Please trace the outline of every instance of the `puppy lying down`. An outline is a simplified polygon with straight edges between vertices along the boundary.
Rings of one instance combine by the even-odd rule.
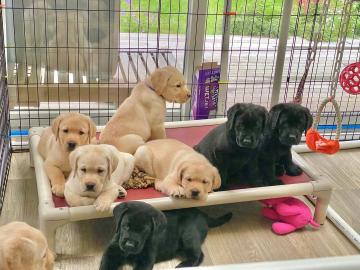
[[[172,259],[179,256],[184,260],[176,267],[187,267],[200,265],[204,257],[201,247],[207,235],[208,229],[223,225],[231,219],[233,213],[228,213],[218,218],[212,218],[207,215],[198,209],[193,208],[169,211],[162,212],[143,202],[137,202],[133,201],[120,204],[114,208],[114,216],[116,223],[116,232],[110,243],[104,252],[101,263],[100,270],[115,270],[119,267],[128,264],[132,265],[135,269],[152,269],[155,263],[158,262]]]
[[[218,171],[204,156],[198,153],[190,147],[179,141],[172,139],[162,139],[150,141],[138,148],[135,154],[135,166],[151,176],[155,177],[155,188],[160,191],[170,196],[206,200],[209,192],[220,187],[221,181]]]
[[[12,222],[0,227],[0,270],[53,270],[55,255],[48,247],[47,240],[41,232],[25,223],[21,222]]]
[[[126,191],[121,185],[130,178],[134,165],[134,157],[130,154],[119,152],[113,145],[107,145],[88,145],[79,147],[71,153],[69,158],[72,170],[68,179],[65,185],[65,198],[67,203],[71,206],[80,206],[94,204],[97,211],[108,211],[111,205],[119,194],[126,197]]]

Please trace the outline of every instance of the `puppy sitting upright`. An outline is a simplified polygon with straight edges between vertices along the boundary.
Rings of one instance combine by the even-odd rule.
[[[266,125],[268,114],[267,110],[263,107],[257,105],[244,103],[240,104],[239,103],[232,106],[227,113],[228,121],[220,125],[207,134],[199,144],[194,147],[194,149],[204,155],[214,166],[218,168],[222,181],[222,189],[227,188],[229,184],[244,184],[257,185],[259,180],[256,170],[257,147]]]
[[[70,172],[69,154],[79,146],[89,144],[96,134],[96,125],[88,116],[75,112],[70,112],[68,113],[64,113],[55,118],[51,126],[44,130],[39,141],[38,150],[44,161],[44,167],[51,184],[52,193],[63,198],[64,194],[64,190],[65,180]]]
[[[120,204],[114,208],[114,215],[116,223],[116,232],[109,245],[104,252],[101,263],[100,270],[117,270],[121,265],[130,264],[135,270],[146,269],[153,269],[154,263],[172,259],[179,255],[183,260],[177,267],[188,267],[200,265],[204,257],[201,247],[208,233],[208,228],[216,227],[226,223],[232,218],[231,212],[218,218],[212,218],[207,215],[198,209],[193,208],[169,211],[162,212],[143,202],[128,202]]]
[[[100,136],[100,143],[114,145],[120,151],[134,154],[137,148],[141,145],[150,140],[166,138],[164,125],[166,110],[166,101],[171,102],[183,103],[187,101],[190,96],[190,91],[186,88],[184,77],[176,68],[168,66],[164,68],[158,69],[149,76],[145,81],[138,83],[132,91],[130,96],[123,102],[110,120],[106,125]]]
[[[132,172],[134,167],[134,157],[127,153],[119,152],[113,145],[85,145],[78,148],[70,154],[70,162],[72,170],[68,179],[65,185],[65,199],[70,206],[78,206],[94,204],[97,211],[108,211],[111,205],[120,193],[125,197],[126,191],[121,185],[130,178]]]
[[[299,144],[301,139],[302,133],[307,131],[312,125],[313,119],[309,110],[301,105],[288,103],[284,104],[277,104],[271,108],[269,118],[269,125],[267,129],[263,140],[261,144],[259,159],[260,170],[263,175],[263,179],[270,179],[275,177],[275,175],[282,175],[285,173],[291,176],[296,176],[302,173],[302,169],[292,162],[291,146]]]

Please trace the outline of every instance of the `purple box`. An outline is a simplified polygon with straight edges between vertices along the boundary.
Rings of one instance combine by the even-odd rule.
[[[218,96],[219,92],[220,66],[215,62],[207,62],[198,67],[194,75],[193,81],[192,98],[192,118],[196,120],[209,118],[210,111],[217,109]]]

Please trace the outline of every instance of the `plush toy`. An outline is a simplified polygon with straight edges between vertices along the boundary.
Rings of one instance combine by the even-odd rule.
[[[314,227],[319,227],[320,225],[313,220],[311,211],[307,205],[302,201],[298,199],[291,197],[285,197],[283,198],[279,198],[263,200],[261,202],[266,205],[262,209],[263,216],[276,221],[272,225],[272,230],[277,234],[282,235],[287,234],[296,230],[304,227],[309,224]]]
[[[131,189],[144,189],[150,187],[154,187],[155,183],[155,178],[150,176],[145,173],[140,171],[135,167],[130,178],[130,179],[123,183],[123,185],[122,185],[126,190]]]

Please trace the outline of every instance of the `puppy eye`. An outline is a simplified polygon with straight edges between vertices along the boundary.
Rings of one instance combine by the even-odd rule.
[[[181,84],[177,84],[176,87],[180,88],[181,86]]]
[[[63,131],[64,133],[68,133],[68,129],[64,129]]]
[[[96,171],[100,174],[104,172],[104,170],[103,169],[99,169]]]
[[[82,131],[80,131],[79,134],[81,135],[86,134]]]
[[[81,168],[81,171],[85,173],[86,172],[86,168]]]
[[[190,178],[186,178],[187,181],[190,182],[193,180]]]
[[[206,180],[202,180],[203,185],[204,184],[208,184],[208,181]]]

